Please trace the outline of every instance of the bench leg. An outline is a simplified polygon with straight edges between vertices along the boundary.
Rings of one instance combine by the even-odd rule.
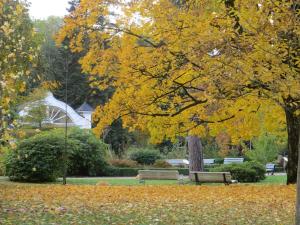
[[[227,174],[223,173],[223,179],[225,186],[229,185],[229,183],[226,179],[226,175]]]
[[[195,179],[196,185],[201,185],[199,180],[198,175],[199,174],[195,173]]]
[[[145,184],[145,180],[140,179],[139,182],[141,184]]]

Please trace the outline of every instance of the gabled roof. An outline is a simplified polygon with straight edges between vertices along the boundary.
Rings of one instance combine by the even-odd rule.
[[[78,112],[93,112],[94,110],[88,103],[84,102],[80,107],[75,110]]]

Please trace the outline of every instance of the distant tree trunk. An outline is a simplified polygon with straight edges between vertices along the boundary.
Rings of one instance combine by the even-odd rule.
[[[297,182],[297,178],[298,158],[299,141],[300,129],[300,120],[299,116],[295,115],[295,112],[290,110],[285,110],[286,116],[287,127],[288,139],[288,162],[286,167],[287,175],[287,184],[294,184]]]
[[[203,153],[203,149],[200,138],[197,136],[189,136],[187,139],[187,145],[189,156],[189,171],[202,171],[204,170]]]

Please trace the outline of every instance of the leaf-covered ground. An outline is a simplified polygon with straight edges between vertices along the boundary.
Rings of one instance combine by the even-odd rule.
[[[286,225],[294,223],[295,186],[274,185],[250,186],[241,185],[221,186],[184,186],[180,185],[166,186],[107,186],[69,185],[65,186],[57,185],[12,185],[0,184],[0,224],[76,224],[170,224],[194,224],[198,225],[223,224],[258,224],[269,225],[282,224]]]

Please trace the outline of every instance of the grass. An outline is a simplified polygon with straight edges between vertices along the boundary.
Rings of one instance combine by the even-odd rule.
[[[286,184],[287,178],[285,175],[280,175],[276,176],[267,176],[266,179],[261,181],[260,184]]]
[[[95,184],[106,186],[104,185],[121,186],[130,186],[151,185],[178,185],[178,181],[174,180],[148,180],[144,183],[146,184],[141,184],[138,179],[134,178],[93,178],[87,177],[89,178],[67,178],[67,182],[68,184],[77,185],[97,185]],[[284,185],[286,182],[286,176],[282,175],[277,175],[279,176],[267,176],[266,179],[258,183],[253,183],[251,184],[260,185],[268,184],[279,185]],[[0,184],[3,183],[13,183],[8,181],[8,179],[4,177],[0,177]],[[194,183],[190,182],[186,177],[184,180],[184,184],[187,185],[194,185]],[[53,184],[56,184],[61,183],[63,179],[59,178],[58,181]],[[204,184],[207,185],[223,185],[221,184]]]
[[[124,185],[126,186],[145,185],[140,183],[139,184],[139,180],[134,178],[68,178],[67,181],[69,184],[84,185],[93,185],[97,184],[108,185]],[[260,182],[254,184],[285,184],[286,182],[286,176],[267,176],[266,179]],[[178,185],[178,181],[174,180],[148,180],[144,183],[147,185]],[[193,185],[195,184],[191,182],[190,182],[187,177],[184,180],[184,184]],[[61,182],[61,179],[59,179],[59,182]],[[210,184],[204,184],[207,185],[212,185]]]

